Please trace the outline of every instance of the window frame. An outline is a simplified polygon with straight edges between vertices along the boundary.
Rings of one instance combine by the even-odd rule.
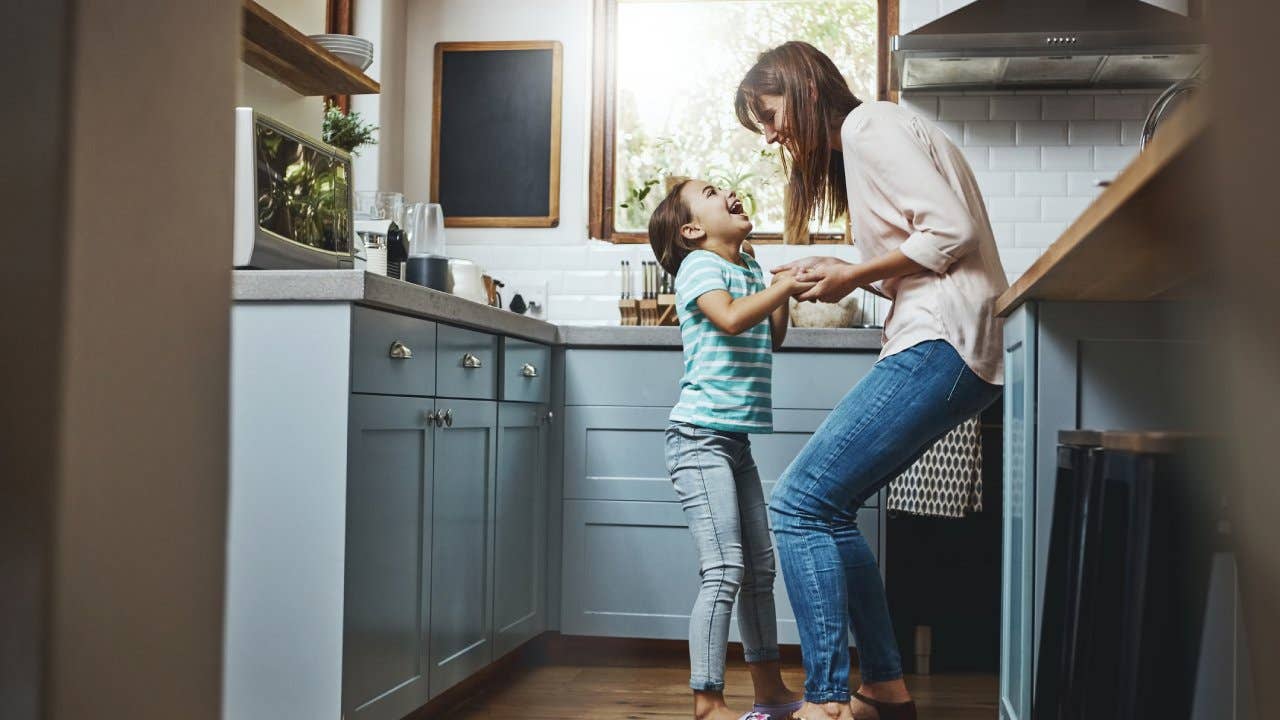
[[[614,226],[616,135],[616,68],[617,0],[593,0],[593,30],[588,232],[590,237],[618,244],[636,244],[649,243],[647,233],[617,231]],[[888,89],[889,55],[890,39],[899,32],[899,0],[877,0],[877,99],[897,102],[897,92]],[[850,234],[847,219],[845,232],[813,234],[792,244],[845,244]],[[780,244],[785,241],[781,233],[756,233],[751,236],[752,242],[759,244]]]

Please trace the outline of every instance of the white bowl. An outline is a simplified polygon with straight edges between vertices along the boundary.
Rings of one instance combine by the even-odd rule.
[[[347,64],[358,69],[362,72],[368,68],[372,63],[372,56],[369,54],[363,54],[343,50],[329,49],[331,53]]]

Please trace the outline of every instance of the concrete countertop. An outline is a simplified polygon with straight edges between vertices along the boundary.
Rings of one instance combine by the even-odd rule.
[[[236,302],[350,302],[548,344],[572,347],[622,347],[679,348],[681,344],[679,329],[674,327],[598,326],[560,326],[466,300],[453,295],[358,270],[237,270],[233,272],[232,299]],[[854,328],[826,329],[789,328],[784,350],[877,351],[881,348],[881,330]]]

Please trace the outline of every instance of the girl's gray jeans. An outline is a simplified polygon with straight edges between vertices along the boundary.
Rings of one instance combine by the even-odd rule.
[[[691,530],[699,558],[701,585],[690,619],[689,644],[691,671],[690,686],[695,690],[723,690],[728,635],[735,598],[740,598],[738,621],[747,663],[778,660],[776,614],[773,593],[775,562],[761,483],[746,434],[714,430],[675,421],[666,430],[666,456],[668,469]]]

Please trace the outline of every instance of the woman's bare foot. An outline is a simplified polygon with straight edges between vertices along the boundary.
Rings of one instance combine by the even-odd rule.
[[[739,720],[742,714],[734,712],[727,707],[722,691],[694,691],[694,717],[698,720]]]
[[[861,695],[880,702],[894,704],[910,702],[911,697],[902,678],[891,681],[863,684],[858,691]],[[856,720],[878,720],[881,714],[873,707],[855,697],[851,699],[852,716]]]
[[[754,702],[758,705],[786,705],[801,700],[802,694],[789,689],[782,680],[780,660],[748,663],[748,668],[752,679],[754,691]]]

